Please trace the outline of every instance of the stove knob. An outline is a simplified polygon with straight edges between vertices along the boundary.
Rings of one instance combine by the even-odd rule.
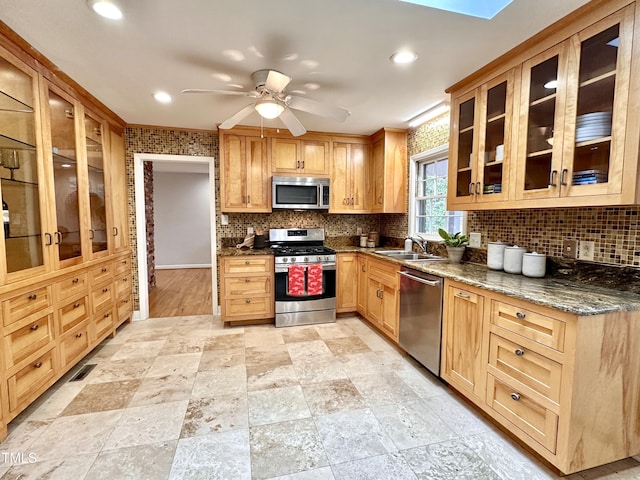
[[[304,261],[307,262],[309,262],[309,258],[308,257],[304,257]]]
[[[326,262],[329,262],[329,256],[326,256],[325,259]]]
[[[282,262],[285,263],[289,262],[288,261],[288,259],[289,258],[286,257],[282,258]]]
[[[296,257],[292,257],[290,261],[293,263],[294,262],[296,262]]]

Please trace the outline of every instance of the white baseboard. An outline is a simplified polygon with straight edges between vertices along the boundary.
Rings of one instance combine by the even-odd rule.
[[[173,269],[180,269],[203,268],[210,268],[213,266],[210,264],[187,264],[183,265],[156,265],[155,268],[156,270]]]

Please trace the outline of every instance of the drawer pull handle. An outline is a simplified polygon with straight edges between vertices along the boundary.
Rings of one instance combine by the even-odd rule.
[[[80,332],[75,335],[76,338],[80,338],[82,337],[82,333]]]
[[[245,278],[245,282],[248,283],[251,281],[250,278]]]
[[[364,264],[361,266],[361,271],[364,272],[366,272],[366,268]]]
[[[37,299],[37,294],[33,294],[28,296],[28,300],[32,301]]]
[[[523,312],[517,312],[516,314],[517,318],[522,319],[524,319],[526,316],[527,315]]]
[[[42,362],[38,362],[33,365],[35,369],[36,368],[41,368],[42,364]]]
[[[250,299],[246,299],[245,302],[246,304],[250,304],[251,302],[251,300]]]
[[[461,292],[459,292],[455,295],[457,296],[464,299],[468,299],[471,297],[467,294],[465,294]]]
[[[103,318],[109,318],[110,314],[108,313],[107,313],[103,315]]]
[[[79,282],[79,278],[74,278],[72,281],[73,284],[78,284]]]
[[[108,288],[103,288],[102,292],[105,293],[109,292],[108,291]]]
[[[516,393],[512,393],[511,396],[512,400],[517,401],[519,401],[521,397],[520,396],[520,395]]]
[[[245,263],[245,265],[249,265],[250,263],[250,261],[246,260]]]
[[[515,353],[515,355],[519,356],[523,356],[525,352],[523,351],[525,350],[520,349],[516,349],[514,353]]]
[[[101,270],[102,273],[106,273],[107,272],[107,268],[105,267],[104,266]]]
[[[80,303],[75,303],[73,306],[74,310],[75,309],[80,307]]]
[[[39,327],[39,325],[37,324],[35,324],[30,327],[30,328],[32,331],[36,331]]]

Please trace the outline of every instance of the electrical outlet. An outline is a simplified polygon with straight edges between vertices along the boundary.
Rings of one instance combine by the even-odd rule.
[[[566,258],[577,258],[577,240],[563,240],[562,247],[562,256]]]
[[[481,233],[474,232],[470,232],[472,233],[469,233],[469,246],[475,248],[479,248],[481,245]]]
[[[253,227],[247,227],[247,234],[249,235],[254,233],[254,231]]]
[[[361,236],[363,232],[362,227],[357,227],[356,230],[356,235]]]
[[[221,214],[220,219],[220,224],[223,226],[229,225],[229,218],[227,214]]]
[[[578,259],[590,261],[594,261],[595,241],[579,241]]]

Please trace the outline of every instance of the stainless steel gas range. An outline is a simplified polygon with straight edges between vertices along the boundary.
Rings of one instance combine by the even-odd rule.
[[[276,327],[335,322],[336,316],[336,260],[335,251],[324,246],[324,229],[317,228],[307,229],[270,229],[269,234],[270,246],[275,256],[275,323]]]

